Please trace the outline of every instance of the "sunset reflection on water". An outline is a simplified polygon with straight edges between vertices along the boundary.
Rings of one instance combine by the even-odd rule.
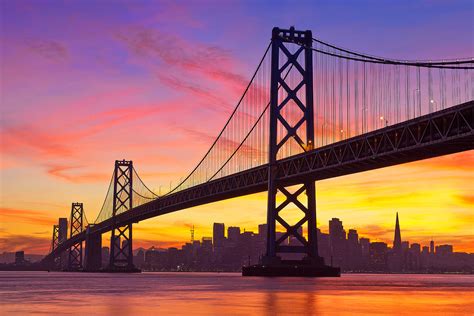
[[[176,314],[211,315],[247,315],[251,314],[268,315],[315,314],[321,315],[334,314],[342,315],[393,314],[429,315],[438,314],[462,315],[471,313],[474,308],[474,275],[344,275],[340,278],[321,279],[307,278],[260,278],[242,277],[238,274],[224,273],[169,273],[111,274],[24,272],[0,272],[0,314],[54,314],[63,315],[68,314],[97,315]]]

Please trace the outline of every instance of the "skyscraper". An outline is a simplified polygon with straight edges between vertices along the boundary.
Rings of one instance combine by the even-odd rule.
[[[228,237],[229,241],[233,242],[237,242],[239,240],[240,234],[240,227],[235,227],[232,226],[228,227]]]
[[[329,222],[330,249],[331,253],[332,261],[332,265],[338,267],[344,268],[347,266],[344,258],[347,251],[346,242],[346,233],[343,226],[342,222],[337,218],[332,218]]]
[[[398,212],[396,214],[396,219],[394,236],[393,245],[392,251],[388,252],[387,263],[389,271],[394,272],[402,272],[404,268],[404,247],[401,240],[401,237],[399,221]],[[405,248],[408,248],[408,244],[405,242]]]
[[[59,222],[58,223],[59,227],[58,238],[58,242],[61,243],[67,240],[68,225],[68,221],[67,218],[59,218]],[[61,269],[63,269],[67,267],[68,257],[68,253],[67,251],[63,251],[60,255],[60,263]]]
[[[213,226],[213,241],[214,247],[222,247],[225,239],[225,227],[224,223],[214,223]]]
[[[400,230],[398,213],[397,211],[396,216],[396,221],[394,237],[393,246],[393,250],[397,252],[402,250],[402,246]]]

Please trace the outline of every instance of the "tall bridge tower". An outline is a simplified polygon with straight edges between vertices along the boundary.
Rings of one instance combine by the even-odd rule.
[[[133,263],[132,238],[132,222],[125,225],[118,225],[116,220],[118,215],[133,208],[133,161],[117,160],[115,164],[113,180],[113,191],[112,228],[110,251],[109,271],[131,271],[135,270]]]
[[[272,32],[270,99],[270,116],[267,219],[267,247],[266,254],[259,265],[243,268],[243,275],[259,275],[278,276],[290,275],[313,276],[339,276],[339,269],[325,266],[323,260],[318,254],[317,239],[315,181],[302,178],[298,188],[292,191],[279,176],[279,171],[277,165],[279,151],[288,143],[294,141],[305,151],[313,150],[314,144],[313,84],[312,43],[312,31],[297,31],[293,27],[288,30],[274,28]],[[295,206],[301,213],[301,219],[293,225],[284,216],[282,211]],[[298,121],[292,120],[284,109],[291,106],[298,108],[301,115]],[[284,74],[296,70],[300,79],[295,83],[287,82]],[[281,260],[284,253],[300,254],[300,258],[296,260]],[[286,231],[277,238],[277,223]],[[277,197],[279,193],[285,200],[277,206]],[[304,224],[307,228],[307,239],[302,235]],[[298,44],[294,53],[288,46],[292,44]],[[296,241],[291,245],[287,243],[290,238]]]

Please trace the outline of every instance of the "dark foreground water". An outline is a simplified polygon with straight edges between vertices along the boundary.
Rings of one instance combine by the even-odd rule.
[[[224,273],[162,273],[116,274],[60,273],[34,272],[0,272],[0,315],[16,315],[38,314],[59,315],[75,314],[80,315],[168,315],[172,314],[193,315],[303,315],[307,314],[332,315],[404,314],[409,315],[474,315],[474,276],[448,275],[344,275],[340,278],[315,279],[311,278],[266,278],[242,277],[238,274]]]

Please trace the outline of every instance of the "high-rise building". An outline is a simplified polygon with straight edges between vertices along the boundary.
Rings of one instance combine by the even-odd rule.
[[[426,255],[429,254],[429,247],[427,246],[423,246],[422,249],[422,254]]]
[[[102,247],[101,256],[102,254],[102,267],[104,267],[108,265],[109,263],[110,250],[109,247]]]
[[[370,244],[370,261],[369,263],[371,271],[383,272],[387,270],[387,244],[383,242],[374,242]]]
[[[346,238],[346,233],[343,227],[342,221],[341,221],[337,218],[332,218],[329,222],[329,232],[331,240],[345,240]]]
[[[404,252],[408,250],[409,248],[409,241],[403,241],[402,244],[402,249]]]
[[[362,261],[361,260],[361,248],[359,243],[358,234],[356,230],[354,229],[350,229],[348,233],[347,248],[347,252],[346,259],[348,267],[351,271],[355,271],[360,269]]]
[[[439,255],[443,256],[444,255],[448,255],[453,253],[453,246],[451,245],[438,245],[440,246],[436,246],[436,254]]]
[[[401,236],[400,229],[398,213],[397,211],[396,216],[396,220],[394,237],[393,246],[393,250],[396,252],[401,252],[402,248]]]
[[[358,235],[357,230],[353,229],[349,229],[348,236],[348,241],[349,241],[354,244],[358,244],[359,240],[358,239]]]
[[[227,232],[229,242],[230,241],[235,243],[236,241],[237,243],[240,237],[240,227],[229,226]]]
[[[67,240],[68,225],[68,221],[67,218],[59,218],[58,225],[58,243],[61,243]],[[68,263],[68,253],[69,252],[65,251],[61,253],[60,258],[60,265],[62,269],[66,268]]]
[[[396,221],[395,225],[393,245],[392,250],[387,255],[387,263],[389,271],[394,272],[402,272],[404,268],[405,264],[404,253],[408,248],[408,242],[401,242],[401,236],[398,212],[396,214]]]
[[[25,258],[24,251],[17,251],[15,254],[15,264],[17,265],[21,265],[25,263]]]
[[[421,251],[421,245],[417,243],[413,243],[412,245],[411,243],[410,250],[413,252],[419,254]]]
[[[363,258],[364,257],[368,257],[370,252],[370,239],[366,238],[360,238],[359,242],[361,246],[361,250]]]
[[[59,225],[58,238],[58,242],[61,243],[67,239],[68,222],[67,218],[59,218],[58,227]]]
[[[341,221],[337,218],[332,218],[329,222],[330,247],[332,262],[333,266],[340,267],[344,269],[347,265],[344,257],[347,251],[346,242],[346,233],[344,229]]]
[[[218,247],[222,247],[224,243],[225,237],[225,227],[224,223],[214,223],[213,226],[213,242],[214,248]]]
[[[267,231],[268,225],[266,224],[261,224],[259,225],[258,226],[258,230],[259,238],[266,239],[267,235]]]
[[[430,253],[433,254],[435,253],[435,247],[434,242],[432,239],[430,242]]]

